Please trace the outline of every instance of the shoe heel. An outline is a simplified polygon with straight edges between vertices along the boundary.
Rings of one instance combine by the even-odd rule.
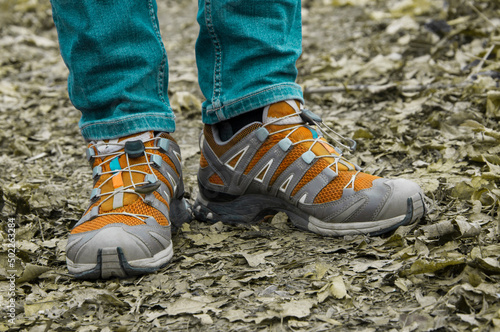
[[[278,211],[267,207],[266,202],[254,197],[250,197],[244,196],[230,202],[209,202],[199,195],[193,206],[193,210],[194,218],[200,221],[214,223],[220,221],[224,223],[233,224],[245,223],[249,224],[258,222],[266,219],[271,216],[274,216]]]
[[[181,198],[179,199],[175,199],[171,201],[170,210],[170,215],[171,223],[174,228],[179,228],[183,223],[190,222],[193,218],[192,210],[191,206],[185,198]]]

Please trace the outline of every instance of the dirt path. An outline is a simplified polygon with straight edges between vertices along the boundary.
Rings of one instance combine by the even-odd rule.
[[[84,157],[85,144],[77,129],[79,114],[69,103],[66,90],[67,71],[60,58],[48,2],[0,0],[0,208],[2,245],[0,252],[0,331],[148,331],[152,330],[267,331],[492,331],[500,328],[499,281],[499,259],[500,107],[498,48],[500,25],[497,2],[409,0],[401,1],[339,0],[303,0],[304,53],[298,63],[301,83],[307,91],[308,107],[319,113],[337,130],[358,140],[358,152],[350,158],[375,175],[415,179],[424,189],[430,211],[427,219],[417,226],[402,228],[386,237],[364,237],[326,238],[297,230],[287,223],[286,217],[278,214],[270,223],[247,226],[210,225],[195,221],[185,225],[174,237],[175,254],[171,264],[158,273],[133,279],[90,282],[71,279],[65,268],[66,235],[86,207],[92,176]],[[170,98],[178,116],[176,137],[183,149],[186,188],[193,198],[196,194],[196,174],[199,157],[197,142],[200,126],[199,107],[202,97],[197,85],[194,46],[197,34],[196,1],[169,0],[159,3],[160,23],[170,62]],[[10,217],[16,224],[15,297],[10,295],[8,237]],[[16,323],[8,323],[10,298],[15,302]]]

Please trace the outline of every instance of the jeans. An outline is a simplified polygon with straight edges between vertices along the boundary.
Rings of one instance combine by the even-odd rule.
[[[79,125],[85,139],[91,140],[115,138],[149,130],[166,131],[171,132],[175,130],[175,117],[170,106],[167,92],[168,78],[167,56],[160,34],[155,0],[52,0],[53,15],[58,33],[61,54],[69,70],[68,91],[73,105],[83,113]],[[272,103],[288,99],[303,100],[301,88],[295,82],[297,74],[296,62],[301,53],[301,0],[199,0],[198,22],[200,30],[196,45],[196,57],[199,85],[206,100],[202,103],[202,121],[207,124],[213,124]]]

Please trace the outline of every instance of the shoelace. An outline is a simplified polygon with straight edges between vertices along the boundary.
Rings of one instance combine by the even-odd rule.
[[[354,152],[357,144],[354,140],[344,137],[325,124],[320,117],[309,110],[303,108],[297,112],[274,119],[263,125],[263,127],[266,127],[291,117],[300,116],[304,122],[299,124],[276,131],[270,132],[269,136],[284,132],[290,131],[285,137],[286,139],[301,127],[309,129],[308,125],[315,125],[317,130],[314,131],[318,133],[317,137],[312,139],[304,139],[294,143],[290,141],[291,145],[289,146],[293,146],[308,142],[313,142],[307,151],[311,153],[311,159],[330,158],[334,158],[335,161],[329,164],[327,168],[335,166],[335,171],[338,175],[339,171],[338,166],[339,162],[343,161],[355,166],[356,173],[352,175],[350,181],[344,186],[344,190],[350,186],[353,190],[356,177],[361,171],[361,168],[357,165],[350,162],[343,156],[343,151],[329,143],[327,140],[322,139],[324,134],[326,135],[336,143],[342,147]],[[326,144],[332,148],[338,155],[333,154],[316,156],[312,151],[315,144]],[[349,145],[344,144],[327,132],[330,131]]]
[[[152,192],[160,186],[160,183],[153,171],[152,165],[162,163],[157,160],[162,158],[159,155],[147,152],[146,150],[160,150],[160,146],[145,147],[143,143],[160,140],[162,138],[156,137],[143,142],[139,140],[135,141],[117,142],[97,142],[91,145],[87,151],[99,151],[99,147],[104,146],[108,147],[113,146],[120,148],[115,152],[95,154],[89,157],[95,158],[108,159],[93,167],[93,176],[102,175],[112,175],[101,183],[98,187],[93,189],[91,195],[91,201],[96,200],[104,196],[108,196],[98,204],[98,208],[105,202],[116,197],[122,196],[126,193],[136,195],[144,202],[143,194]],[[147,215],[137,214],[126,212],[112,212],[100,213],[96,216],[113,215],[125,215],[136,218],[143,221],[150,216]],[[106,193],[101,193],[101,188],[110,181],[114,182],[113,183],[114,190]],[[122,172],[128,172],[131,183],[128,187],[123,185]],[[146,161],[142,163],[130,164],[129,155],[134,158],[138,158],[144,156]],[[144,181],[140,182],[134,182],[133,173],[141,174],[145,176]],[[143,166],[148,165],[150,173],[132,169],[132,167]],[[124,155],[126,156],[126,166],[122,168],[117,160]],[[108,162],[111,171],[102,172],[102,166]],[[164,192],[168,198],[168,193]]]

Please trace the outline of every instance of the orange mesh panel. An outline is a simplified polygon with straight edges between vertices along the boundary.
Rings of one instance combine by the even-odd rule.
[[[262,157],[275,145],[281,140],[283,136],[278,134],[269,137],[256,153],[248,165],[244,173],[244,174],[248,174],[251,170]]]
[[[329,164],[328,162],[322,159],[319,159],[314,163],[304,175],[292,192],[291,196],[294,196],[302,187],[308,183],[318,175],[322,170],[326,168]]]
[[[271,185],[275,182],[279,175],[287,168],[296,160],[301,157],[302,154],[307,150],[304,146],[296,145],[291,149],[285,157],[280,165],[273,175],[271,179],[270,184]]]
[[[298,127],[300,128],[296,128],[292,134],[287,137],[293,142],[296,143],[303,140],[308,139],[313,139],[313,137],[312,133],[308,128],[304,127]],[[298,126],[296,125],[270,125],[266,128],[268,128],[270,133],[288,128],[292,128]],[[281,137],[285,137],[291,130],[290,131],[286,131],[279,134]],[[308,149],[312,143],[313,142],[306,142],[303,144],[307,144]]]
[[[151,206],[146,204],[141,200],[137,200],[134,204],[127,206],[119,208],[113,211],[118,213],[122,212],[126,212],[144,215],[150,216],[155,218],[158,223],[163,226],[168,226],[168,221],[164,215],[158,210]]]
[[[110,215],[106,216],[103,216],[95,218],[80,225],[74,228],[71,232],[71,234],[76,234],[89,231],[96,230],[100,229],[108,224],[119,223],[125,224],[131,226],[142,225],[145,223],[140,220],[136,218],[124,215]]]
[[[314,203],[319,204],[333,201],[337,200],[341,198],[343,193],[343,189],[347,183],[348,183],[352,176],[356,172],[340,172],[338,176],[333,180],[324,188],[322,190],[315,198]]]
[[[205,168],[209,166],[208,162],[204,156],[204,155],[201,151],[200,162],[200,166],[201,168]]]
[[[120,223],[132,226],[145,224],[140,220],[130,216],[119,214],[112,214],[98,217],[86,222],[72,230],[71,233],[72,234],[95,230],[99,229],[107,225],[115,223]],[[155,219],[160,225],[165,226],[169,225],[167,218],[158,210],[146,204],[142,200],[138,200],[133,204],[122,207],[113,211],[117,213],[125,212],[144,215],[154,217]]]
[[[223,181],[218,174],[214,173],[209,179],[209,182],[218,185],[224,185],[224,183]]]
[[[297,142],[306,139],[313,139],[313,135],[311,131],[308,128],[304,127],[300,127],[292,133],[289,137],[293,142]],[[312,142],[311,142],[307,142],[308,146],[308,149]]]
[[[380,177],[364,173],[359,173],[356,177],[354,185],[354,190],[357,191],[364,189],[371,188],[372,186],[372,182],[376,179],[380,178]]]
[[[165,133],[165,132],[161,134],[160,137],[168,139],[176,143],[177,145],[177,141],[168,133]]]
[[[319,204],[334,201],[339,199],[342,197],[343,189],[349,182],[356,171],[345,171],[339,173],[339,175],[326,186],[322,190],[315,198],[314,203]],[[354,190],[358,191],[362,189],[370,188],[372,185],[372,181],[379,177],[374,176],[364,173],[359,173],[356,177],[354,185]]]
[[[232,147],[250,133],[260,127],[261,127],[261,124],[256,123],[246,128],[236,135],[229,141],[221,145],[216,144],[214,139],[212,130],[212,126],[208,125],[205,125],[204,130],[204,135],[207,142],[217,156],[220,157]]]

